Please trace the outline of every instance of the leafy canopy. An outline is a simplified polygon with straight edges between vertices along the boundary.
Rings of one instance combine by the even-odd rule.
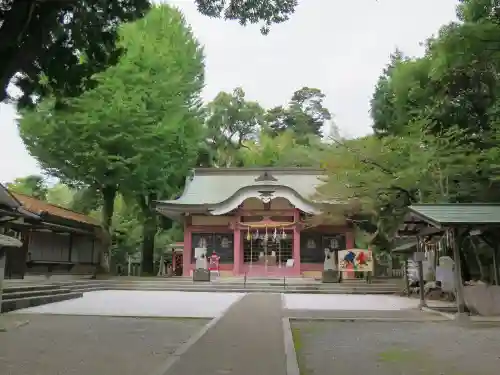
[[[25,111],[19,125],[21,136],[30,152],[50,174],[70,183],[97,187],[116,186],[127,192],[141,192],[149,188],[147,184],[157,183],[160,178],[164,180],[182,170],[172,159],[181,164],[191,156],[191,140],[198,137],[200,132],[198,116],[199,94],[203,85],[203,53],[179,11],[167,6],[155,7],[143,20],[122,27],[120,45],[127,50],[117,65],[95,76],[98,86],[78,97],[67,101],[67,106],[59,110],[55,109],[51,99],[43,101],[35,111]]]

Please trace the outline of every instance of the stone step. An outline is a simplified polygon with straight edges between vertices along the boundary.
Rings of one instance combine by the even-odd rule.
[[[227,284],[203,283],[184,284],[162,283],[129,283],[77,284],[66,287],[72,290],[85,290],[91,289],[95,290],[112,289],[118,288],[123,289],[144,289],[167,290],[213,289],[218,291],[240,289],[251,289],[268,290],[272,291],[277,290],[288,290],[300,292],[317,291],[315,290],[325,291],[334,290],[332,291],[343,290],[348,291],[357,289],[361,290],[387,292],[397,292],[401,290],[401,287],[397,285],[379,285],[361,284],[357,285],[339,284],[320,284],[307,286],[303,285],[282,285],[278,284],[274,285],[260,284]]]
[[[1,312],[4,313],[25,308],[38,306],[55,302],[63,301],[71,299],[78,298],[82,297],[83,293],[79,292],[68,292],[70,293],[47,295],[30,297],[18,298],[7,300],[2,301]]]
[[[208,285],[219,288],[249,286],[253,285],[261,287],[282,287],[284,286],[292,288],[328,288],[333,286],[348,287],[384,288],[386,287],[395,288],[401,288],[401,285],[397,283],[391,283],[375,284],[343,282],[341,283],[293,283],[273,282],[269,283],[246,281],[248,282],[225,282],[223,283],[213,280],[210,282],[184,282],[180,283],[176,282],[154,282],[146,281],[142,282],[138,281],[134,282],[125,281],[105,282],[88,282],[68,283],[63,285],[57,284],[62,287],[87,286],[87,285],[100,286],[123,285],[127,285],[134,286],[138,285],[147,286],[164,286],[179,287],[197,285]]]
[[[6,301],[7,300],[23,298],[32,297],[52,295],[63,294],[71,292],[71,289],[61,288],[57,288],[49,289],[43,288],[45,289],[23,291],[19,291],[5,290],[2,298]]]
[[[38,284],[16,285],[11,285],[7,284],[7,286],[3,288],[3,292],[4,294],[13,293],[18,293],[34,291],[48,291],[56,289],[58,289],[60,286],[56,284]]]
[[[264,293],[290,293],[313,294],[395,294],[399,293],[400,289],[368,289],[362,288],[312,289],[308,290],[296,289],[276,288],[246,287],[220,288],[208,285],[204,287],[200,286],[180,287],[163,287],[141,286],[138,285],[133,287],[125,285],[109,285],[105,287],[80,287],[72,289],[73,291],[84,292],[82,293],[103,290],[126,290],[149,291],[172,291],[195,292],[207,292],[230,293],[249,293],[253,292]]]

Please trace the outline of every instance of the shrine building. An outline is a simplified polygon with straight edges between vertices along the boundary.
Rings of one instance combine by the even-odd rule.
[[[321,225],[312,227],[304,222],[309,218],[320,213],[320,205],[313,200],[317,186],[321,184],[322,170],[305,168],[196,168],[187,181],[183,194],[177,200],[158,201],[156,207],[159,214],[184,223],[184,238],[183,249],[174,253],[174,266],[181,267],[183,276],[190,276],[195,267],[194,248],[206,248],[208,257],[214,252],[220,257],[220,275],[281,276],[297,276],[320,277],[324,267],[325,249],[340,250],[354,247],[354,238],[352,229],[347,223],[341,226]]]

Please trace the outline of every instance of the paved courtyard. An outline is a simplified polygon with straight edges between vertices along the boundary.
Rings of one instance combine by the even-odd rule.
[[[435,323],[431,322],[420,323],[410,322],[372,322],[364,321],[350,322],[316,321],[312,322],[294,321],[292,325],[301,375],[355,375],[359,374],[392,375],[498,375],[500,366],[500,327],[461,328],[450,322]]]
[[[31,308],[9,313],[7,317],[29,320],[28,324],[0,333],[0,375],[80,375],[97,374],[150,375],[237,374],[286,375],[282,317],[301,318],[342,318],[342,320],[319,321],[291,320],[303,375],[354,375],[367,372],[383,375],[438,375],[488,375],[498,373],[500,332],[498,327],[466,329],[455,326],[439,315],[422,312],[417,309],[418,301],[394,296],[372,295],[255,294],[235,293],[209,293],[162,291],[99,291],[86,293],[83,298]]]
[[[25,316],[30,321],[27,325],[5,332],[0,332],[0,374],[7,375],[148,375],[154,372],[174,351],[207,323],[206,319],[176,319],[126,318],[36,314]]]

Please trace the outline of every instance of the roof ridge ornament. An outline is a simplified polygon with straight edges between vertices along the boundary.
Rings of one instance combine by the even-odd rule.
[[[262,174],[254,180],[255,182],[268,181],[279,181],[272,175],[271,175],[269,171],[264,171],[263,174]]]

